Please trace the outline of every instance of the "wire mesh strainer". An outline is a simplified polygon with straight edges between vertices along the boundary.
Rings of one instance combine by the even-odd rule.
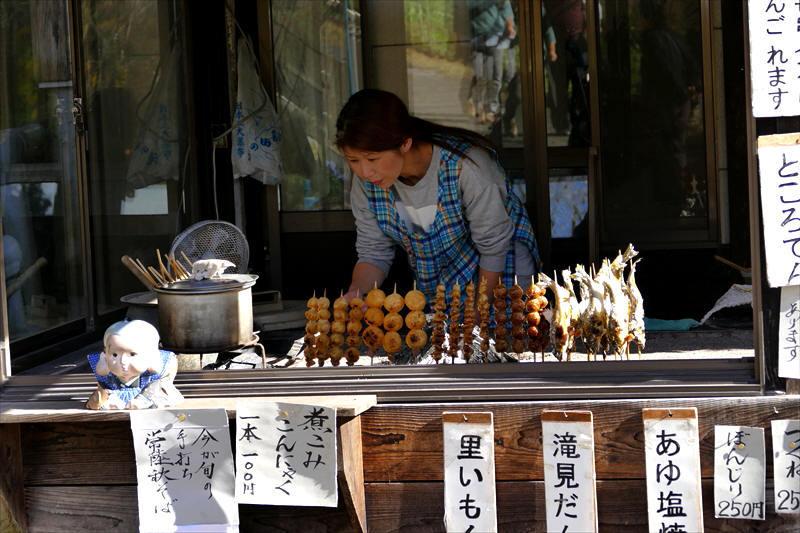
[[[174,239],[169,255],[182,259],[184,253],[191,262],[203,259],[226,259],[235,264],[235,268],[231,268],[225,273],[247,273],[249,258],[249,248],[246,238],[239,228],[229,222],[214,220],[208,220],[199,222],[187,228]]]

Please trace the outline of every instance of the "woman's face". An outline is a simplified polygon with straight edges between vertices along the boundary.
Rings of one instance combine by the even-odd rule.
[[[342,151],[352,171],[361,178],[384,189],[388,189],[401,174],[405,160],[404,156],[408,151],[406,144],[410,145],[410,141],[399,148],[375,152],[361,150],[345,147]]]

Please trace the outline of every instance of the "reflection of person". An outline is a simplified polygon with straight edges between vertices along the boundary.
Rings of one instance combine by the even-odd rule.
[[[514,137],[519,136],[519,131],[516,116],[521,100],[521,85],[516,56],[519,39],[516,37],[510,41],[509,47],[506,51],[503,70],[503,79],[506,83],[507,98],[503,106],[503,131]],[[543,52],[545,61],[551,63],[557,61],[556,39],[554,31],[545,10],[544,4],[542,4]]]
[[[477,117],[483,122],[493,122],[499,118],[500,106],[499,98],[503,77],[503,51],[509,48],[510,43],[516,36],[516,29],[513,12],[509,0],[468,0],[472,35],[471,41],[473,69],[474,73],[471,82],[468,103],[470,114]]]
[[[105,332],[103,341],[104,349],[102,353],[95,353],[88,355],[88,359],[98,381],[98,387],[88,400],[86,406],[91,409],[136,409],[177,405],[183,401],[183,397],[173,384],[177,369],[177,359],[172,352],[158,350],[159,334],[155,327],[141,320],[115,322]]]
[[[405,250],[419,290],[423,291],[431,302],[438,282],[450,287],[456,282],[463,284],[485,277],[491,289],[501,278],[505,284],[512,283],[516,272],[521,284],[537,271],[539,260],[535,238],[523,204],[514,192],[499,163],[496,150],[488,139],[471,131],[436,124],[410,115],[404,103],[394,93],[367,89],[354,94],[340,112],[337,122],[337,143],[354,173],[362,179],[352,181],[351,206],[356,221],[358,261],[354,268],[348,298],[358,291],[363,294],[384,280],[394,257],[394,246],[398,245]]]
[[[697,64],[683,36],[668,27],[664,0],[641,0],[639,5],[643,20],[643,31],[641,37],[641,63],[643,130],[641,138],[645,160],[643,166],[655,177],[653,195],[673,215],[680,210],[682,199],[682,187],[687,165],[686,139],[689,116],[697,90],[698,79]]]
[[[558,60],[550,64],[551,81],[549,89],[553,94],[551,101],[551,118],[556,134],[570,134],[570,146],[588,144],[588,96],[585,79],[587,64],[584,54],[586,47],[584,23],[584,0],[548,0],[546,4],[547,13],[554,29],[558,52]]]

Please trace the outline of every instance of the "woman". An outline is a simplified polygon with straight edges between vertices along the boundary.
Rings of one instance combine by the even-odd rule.
[[[363,295],[376,284],[382,283],[394,257],[394,244],[401,246],[406,252],[419,289],[432,301],[437,284],[443,283],[448,289],[457,282],[461,285],[486,277],[490,291],[501,278],[506,285],[512,284],[516,273],[521,284],[538,270],[539,257],[531,225],[522,203],[512,190],[490,141],[477,133],[436,124],[410,115],[404,103],[394,94],[382,90],[367,89],[355,93],[343,107],[337,120],[337,145],[359,179],[352,182],[351,205],[356,221],[358,261],[354,268],[347,299],[359,292]]]

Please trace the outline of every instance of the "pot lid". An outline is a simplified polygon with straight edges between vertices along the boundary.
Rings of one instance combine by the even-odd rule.
[[[199,280],[191,279],[181,280],[170,283],[163,287],[158,287],[154,288],[155,292],[174,293],[208,293],[225,292],[233,290],[240,290],[248,288],[255,284],[258,276],[250,274],[224,274],[219,277]]]

